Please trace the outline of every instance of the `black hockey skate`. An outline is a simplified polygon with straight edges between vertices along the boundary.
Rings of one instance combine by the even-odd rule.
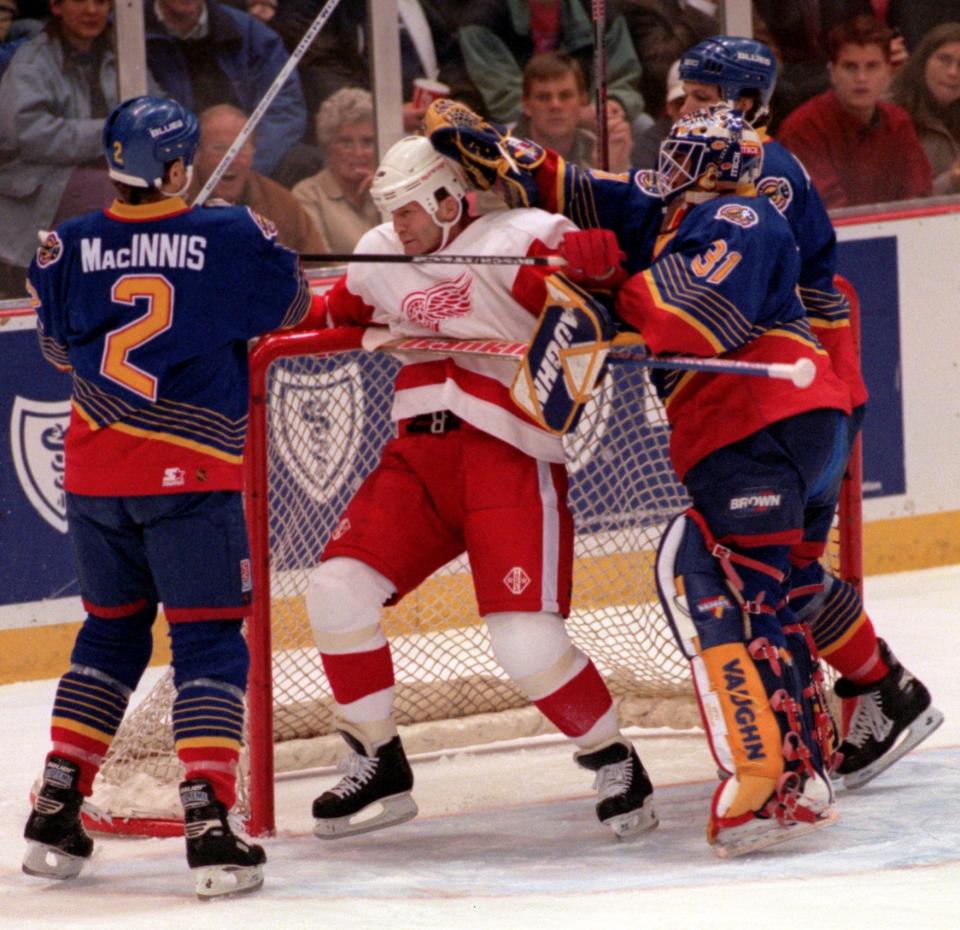
[[[591,752],[577,752],[574,757],[579,765],[596,773],[594,785],[598,793],[596,812],[599,820],[610,827],[618,838],[626,838],[654,828],[659,824],[653,805],[653,790],[651,782],[634,748],[628,743],[618,740]]]
[[[52,755],[47,759],[40,788],[24,830],[24,836],[29,845],[21,866],[24,872],[33,876],[55,879],[75,879],[92,852],[93,842],[83,829],[79,812],[85,799],[78,788],[79,768],[74,762]]]
[[[890,670],[880,681],[861,687],[841,677],[834,685],[837,697],[857,700],[850,722],[849,731],[837,751],[842,758],[832,775],[841,778],[845,788],[855,789],[868,783],[934,732],[943,721],[943,714],[931,705],[931,697],[925,686],[903,667],[881,638],[879,645],[881,654]]]
[[[209,781],[196,778],[182,782],[179,787],[180,797],[184,810],[184,828],[188,865],[194,874],[196,893],[201,899],[254,891],[263,885],[263,865],[266,859],[263,848],[235,835],[224,805],[217,800]]]
[[[398,736],[370,750],[352,734],[340,731],[353,751],[340,766],[346,775],[335,786],[314,800],[312,810],[315,820],[314,833],[318,838],[333,839],[373,831],[413,819],[419,811],[410,793],[413,785],[413,774]]]

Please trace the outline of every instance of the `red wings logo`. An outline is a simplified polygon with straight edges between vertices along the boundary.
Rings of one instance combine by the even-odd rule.
[[[470,312],[470,296],[472,277],[468,271],[464,271],[454,280],[437,284],[423,291],[416,291],[407,295],[402,302],[401,309],[403,316],[411,321],[435,331],[439,331],[440,324],[445,320],[466,315]]]

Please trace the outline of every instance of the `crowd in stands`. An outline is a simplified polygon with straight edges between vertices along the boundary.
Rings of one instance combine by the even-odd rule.
[[[417,133],[427,105],[415,92],[418,81],[436,81],[444,93],[579,164],[621,172],[632,166],[655,168],[658,147],[685,98],[676,65],[684,50],[722,29],[720,4],[714,0],[607,0],[604,30],[606,69],[606,153],[599,151],[595,102],[594,32],[591,0],[398,0],[404,131]],[[773,48],[779,62],[769,130],[803,161],[829,208],[960,193],[960,0],[753,0],[753,34]],[[100,150],[101,122],[118,100],[111,0],[0,0],[0,299],[22,293],[25,270],[37,244],[37,234],[74,214],[108,205],[113,195]],[[362,234],[381,220],[368,193],[376,158],[367,0],[352,0],[337,7],[212,195],[248,205],[276,223],[283,243],[304,252],[350,252]],[[323,6],[323,0],[143,0],[149,91],[174,96],[199,114],[203,133],[191,193],[201,187]]]

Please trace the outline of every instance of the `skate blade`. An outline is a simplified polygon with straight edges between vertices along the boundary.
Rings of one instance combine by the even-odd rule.
[[[856,789],[866,785],[931,735],[944,721],[943,713],[931,705],[913,721],[890,750],[879,759],[857,771],[841,776],[843,786],[847,789]]]
[[[28,848],[23,860],[22,867],[23,872],[31,876],[59,880],[73,879],[80,874],[86,859],[66,853],[56,847],[34,841],[28,841]]]
[[[814,822],[795,822],[785,826],[776,819],[751,821],[740,827],[735,827],[724,831],[724,835],[714,841],[713,847],[717,856],[724,859],[733,858],[772,847],[834,824],[839,818],[837,811],[830,807]]]
[[[418,815],[418,807],[410,794],[402,794],[381,799],[353,814],[345,817],[316,819],[313,831],[315,836],[322,839],[337,839],[374,831],[409,821]]]
[[[608,825],[619,840],[627,840],[654,829],[659,825],[659,820],[651,802],[647,801],[644,805],[633,811],[609,818],[603,822]]]
[[[263,883],[263,866],[214,865],[198,867],[191,870],[194,876],[196,894],[202,900],[225,896],[250,893],[260,888]]]

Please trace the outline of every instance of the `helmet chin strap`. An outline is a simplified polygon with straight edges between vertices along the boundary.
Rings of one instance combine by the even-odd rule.
[[[160,192],[166,197],[171,198],[181,196],[185,194],[189,188],[192,180],[193,172],[193,165],[185,167],[185,182],[181,188],[175,191],[165,191],[161,185]]]
[[[453,227],[459,222],[463,215],[463,206],[464,202],[463,198],[457,198],[457,212],[453,219],[446,223],[439,221],[435,213],[430,217],[436,225],[442,229],[442,237],[441,242],[435,251],[442,251],[448,243],[450,234]]]

